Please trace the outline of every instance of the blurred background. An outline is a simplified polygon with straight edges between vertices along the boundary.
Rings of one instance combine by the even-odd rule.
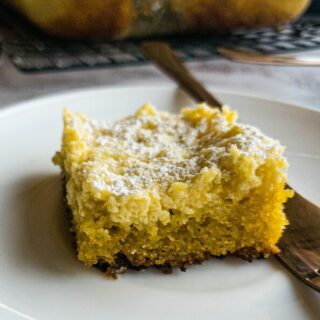
[[[277,93],[282,99],[311,104],[320,103],[317,90],[319,83],[317,68],[263,66],[238,64],[226,60],[218,54],[217,47],[224,47],[266,54],[273,54],[320,57],[320,0],[289,0],[279,1],[271,0],[263,1],[264,9],[259,0],[251,0],[244,2],[248,7],[235,6],[238,0],[225,1],[223,6],[218,0],[204,1],[208,6],[199,11],[198,5],[187,9],[178,18],[161,6],[155,7],[155,3],[168,3],[168,1],[154,1],[148,0],[138,1],[136,20],[123,16],[118,6],[110,7],[111,1],[105,1],[103,7],[94,8],[95,1],[81,1],[87,6],[81,7],[79,2],[72,0],[67,1],[55,0],[46,1],[2,0],[0,6],[1,63],[0,68],[0,107],[25,99],[45,94],[95,86],[139,85],[168,83],[140,52],[140,44],[146,39],[155,38],[169,42],[174,48],[181,59],[188,63],[201,80],[217,87],[231,87],[238,91],[270,95]],[[299,87],[299,92],[292,93],[291,88]],[[181,3],[197,3],[190,0]]]
[[[308,12],[317,14],[318,12],[319,14],[320,8],[320,0],[315,0],[311,3],[310,10],[309,8]]]

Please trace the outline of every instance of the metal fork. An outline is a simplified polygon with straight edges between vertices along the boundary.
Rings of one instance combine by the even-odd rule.
[[[304,198],[295,191],[295,196],[287,201],[285,208],[285,212],[290,224],[284,233],[279,243],[281,251],[277,256],[282,263],[298,278],[310,287],[319,292],[320,292],[320,208]],[[176,82],[192,97],[197,101],[202,102],[207,102],[211,107],[221,108],[222,103],[206,90],[202,84],[192,76],[190,72],[180,61],[168,44],[160,42],[145,42],[141,48],[142,52],[149,58],[163,71]]]
[[[320,59],[316,57],[298,57],[283,56],[268,54],[263,54],[240,50],[231,49],[227,48],[220,47],[216,50],[224,57],[240,62],[252,64],[272,65],[289,66],[320,66]]]

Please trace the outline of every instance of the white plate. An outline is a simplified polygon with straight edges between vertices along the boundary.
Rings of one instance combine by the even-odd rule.
[[[51,157],[59,147],[62,128],[62,109],[66,106],[75,111],[81,111],[95,118],[112,120],[131,113],[141,104],[148,101],[162,109],[175,112],[178,108],[191,102],[185,95],[173,88],[133,88],[129,89],[97,89],[38,99],[5,109],[0,114],[0,166],[1,170],[0,185],[0,319],[208,319],[307,319],[320,317],[320,296],[302,285],[281,266],[275,258],[265,261],[256,261],[251,264],[232,258],[221,260],[213,259],[200,266],[190,267],[186,273],[176,272],[171,275],[163,275],[154,271],[132,272],[122,276],[116,281],[106,279],[102,273],[94,268],[88,270],[75,258],[68,233],[67,220],[64,214],[58,168],[52,165]],[[313,201],[320,202],[320,113],[286,104],[238,95],[223,93],[220,98],[239,111],[241,121],[259,126],[264,132],[281,140],[287,147],[287,154],[291,164],[290,175],[290,184]]]

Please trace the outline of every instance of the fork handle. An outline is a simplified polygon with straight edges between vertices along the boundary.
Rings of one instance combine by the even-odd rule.
[[[149,58],[159,66],[168,76],[172,78],[186,91],[198,102],[205,102],[212,107],[221,108],[223,104],[217,100],[212,94],[208,92],[200,82],[192,76],[192,75],[187,69],[181,62],[170,47],[166,43],[162,42],[158,42],[144,42],[141,47],[141,50],[145,56]]]

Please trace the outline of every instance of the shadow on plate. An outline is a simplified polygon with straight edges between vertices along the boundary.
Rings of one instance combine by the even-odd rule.
[[[61,178],[59,175],[36,175],[27,177],[22,180],[17,194],[19,207],[15,212],[19,212],[20,216],[15,218],[17,226],[18,234],[16,253],[17,252],[17,264],[26,271],[29,269],[43,272],[63,275],[71,275],[79,271],[79,263],[76,258],[72,243],[72,238],[69,231],[70,223],[65,208],[62,195]]]

